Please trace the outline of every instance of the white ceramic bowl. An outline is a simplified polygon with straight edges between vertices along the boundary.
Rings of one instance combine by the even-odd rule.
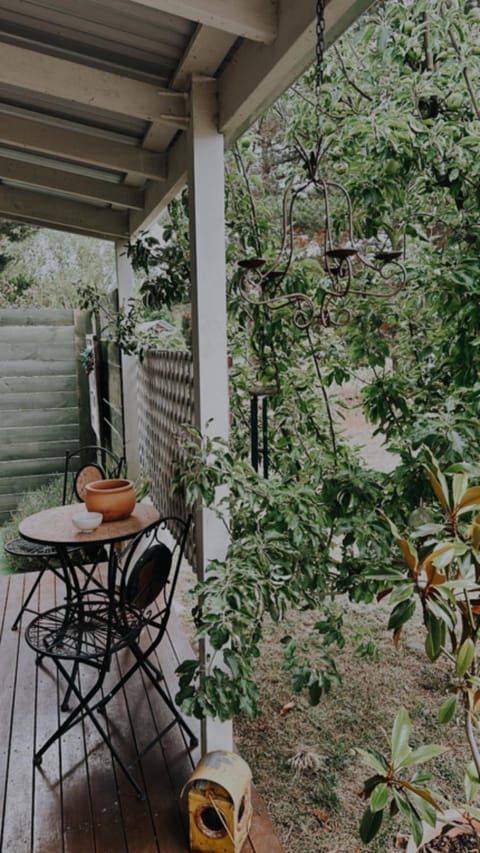
[[[81,531],[88,532],[97,528],[103,522],[103,515],[98,512],[89,512],[84,510],[77,513],[72,517],[73,524]]]

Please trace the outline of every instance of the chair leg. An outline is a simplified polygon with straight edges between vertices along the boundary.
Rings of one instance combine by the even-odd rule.
[[[163,673],[149,661],[144,658],[143,663],[141,659],[144,654],[137,645],[132,643],[130,647],[136,658],[135,662],[131,666],[123,675],[120,679],[109,691],[96,706],[96,710],[100,713],[104,713],[105,707],[116,694],[125,684],[136,671],[143,665],[148,666],[151,670],[155,678],[160,681],[164,679]]]
[[[185,721],[176,707],[168,695],[160,686],[156,680],[151,679],[153,685],[164,702],[172,713],[173,719],[144,747],[130,767],[134,767],[142,757],[150,751],[171,729],[177,723],[189,738],[189,749],[192,750],[199,744],[198,738]]]
[[[26,599],[23,603],[21,608],[16,617],[11,627],[11,631],[16,631],[19,623],[23,614],[28,608],[28,606],[36,590],[45,571],[45,568],[38,571],[38,575]]]
[[[146,800],[146,794],[139,785],[111,741],[108,734],[98,721],[88,703],[102,686],[106,673],[102,671],[94,686],[87,692],[86,696],[82,696],[81,691],[71,679],[72,675],[62,665],[59,660],[55,660],[56,665],[69,686],[69,691],[75,695],[79,703],[77,707],[71,712],[67,718],[34,755],[34,765],[38,767],[42,762],[43,755],[50,747],[54,743],[65,734],[68,730],[88,716],[95,726],[100,735],[132,786],[140,800]]]

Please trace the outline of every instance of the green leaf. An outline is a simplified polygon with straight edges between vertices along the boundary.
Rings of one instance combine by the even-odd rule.
[[[416,604],[415,599],[409,599],[401,602],[395,606],[390,615],[388,625],[388,629],[396,632],[404,624],[412,617],[415,611],[415,606]]]
[[[468,482],[468,475],[463,472],[461,473],[455,473],[453,477],[452,484],[452,489],[454,506],[458,505],[463,495],[467,488]]]
[[[410,718],[406,709],[402,707],[399,711],[394,722],[392,732],[392,743],[391,747],[392,763],[395,767],[402,766],[403,761],[406,757],[410,750],[409,741],[411,730]]]
[[[384,777],[387,772],[388,774],[389,767],[388,762],[379,754],[375,754],[369,751],[356,747],[355,751],[360,757],[365,765],[372,769],[377,773]]]
[[[410,811],[410,823],[412,831],[413,838],[417,847],[421,844],[423,836],[423,829],[422,824],[416,812],[415,812],[413,808]]]
[[[411,751],[398,767],[402,767],[404,768],[413,764],[419,764],[432,759],[441,755],[448,751],[448,748],[437,744],[427,744]]]
[[[475,765],[472,760],[467,766],[464,781],[464,786],[467,803],[470,805],[480,787],[480,780],[478,777]]]
[[[375,812],[382,811],[385,807],[389,798],[389,788],[387,784],[382,782],[377,785],[372,793],[370,800],[370,811]]]
[[[360,830],[359,828],[360,837],[363,843],[368,844],[373,839],[380,829],[383,817],[383,811],[372,812],[369,806],[364,813],[360,825]]]
[[[446,627],[445,622],[441,619],[436,618],[434,614],[428,613],[427,621],[428,623],[428,631],[425,643],[425,648],[427,655],[431,661],[435,661],[439,656],[444,645],[446,634]]]
[[[469,636],[464,642],[458,651],[456,660],[455,673],[458,678],[463,678],[473,661],[475,656],[475,645]]]
[[[455,713],[457,705],[457,696],[455,695],[450,697],[449,697],[439,710],[438,715],[439,722],[442,724],[448,723],[453,717]]]

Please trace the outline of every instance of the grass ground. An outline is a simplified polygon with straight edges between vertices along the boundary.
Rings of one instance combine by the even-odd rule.
[[[261,712],[257,720],[237,719],[235,727],[236,746],[252,768],[255,783],[261,794],[288,853],[356,853],[365,849],[359,841],[358,827],[365,804],[360,795],[364,780],[371,774],[356,755],[355,747],[386,749],[394,718],[401,704],[409,710],[413,728],[412,743],[439,742],[449,746],[449,753],[432,763],[437,789],[449,803],[462,801],[463,772],[467,759],[463,730],[455,720],[446,727],[437,723],[437,711],[447,695],[448,674],[443,664],[432,665],[427,659],[420,641],[422,627],[417,623],[410,626],[398,651],[394,649],[386,628],[387,612],[385,607],[352,605],[344,602],[348,641],[336,660],[344,683],[313,709],[304,698],[293,695],[283,671],[279,638],[285,632],[272,624],[265,639],[265,653],[257,663],[261,697]],[[394,853],[408,829],[399,821],[382,829],[377,839],[367,848],[374,853]],[[366,659],[356,655],[359,633],[365,639],[369,634],[377,646],[377,659]],[[289,762],[298,752],[315,756],[315,767],[296,773]],[[311,626],[308,615],[298,614],[293,618],[303,620],[302,627],[307,634]],[[287,713],[280,713],[286,704],[294,702],[294,707]]]

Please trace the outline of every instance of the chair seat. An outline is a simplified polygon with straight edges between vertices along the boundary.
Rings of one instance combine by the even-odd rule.
[[[25,558],[35,558],[54,559],[58,557],[57,549],[53,546],[44,545],[31,542],[19,537],[4,543],[4,549],[10,556]],[[81,546],[71,545],[65,549],[70,553],[81,550]]]
[[[28,644],[38,655],[93,665],[105,666],[106,658],[110,659],[113,653],[131,644],[140,632],[144,624],[142,613],[132,606],[123,605],[121,611],[116,607],[110,624],[110,606],[107,593],[98,592],[82,595],[78,601],[65,604],[40,614],[27,626],[25,637]]]
[[[19,537],[12,540],[4,544],[4,550],[9,554],[16,557],[31,558],[38,557],[53,558],[57,556],[56,548],[52,546],[43,545],[31,542]]]

